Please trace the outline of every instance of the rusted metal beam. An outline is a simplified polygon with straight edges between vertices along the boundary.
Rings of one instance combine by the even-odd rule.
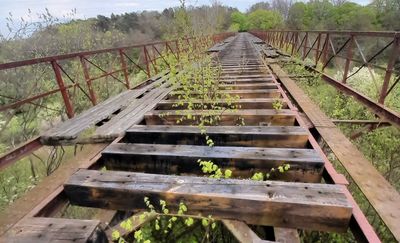
[[[24,104],[28,103],[32,103],[32,101],[48,96],[56,93],[60,92],[61,89],[59,88],[52,90],[44,93],[27,98],[23,100],[19,100],[13,103],[5,105],[0,107],[0,111],[3,111],[9,109],[14,109]],[[68,89],[75,87],[78,84],[72,84],[65,87]]]
[[[349,160],[349,154],[341,150],[340,155],[345,158],[338,158],[360,188],[370,202],[378,212],[381,217],[383,216],[383,221],[388,224],[390,230],[397,230],[395,217],[390,218],[390,214],[395,212],[386,210],[382,206],[383,202],[389,208],[394,206],[396,201],[392,201],[399,195],[390,185],[376,170],[367,160],[363,160],[363,166],[356,166],[353,160]],[[346,187],[346,185],[340,177],[327,158],[323,156],[325,163],[326,174],[324,174],[324,179],[330,183],[341,184],[345,193],[353,206],[353,213],[350,225],[351,231],[359,242],[381,242],[374,230]],[[282,78],[281,80],[285,87],[303,110],[317,127],[318,131],[331,133],[339,130],[326,118],[297,85],[291,80],[287,78]],[[378,186],[386,188],[378,194],[376,189],[377,185],[374,184],[373,187],[369,184],[370,180],[366,180],[363,173],[368,173],[373,177],[380,181]],[[275,63],[272,68],[278,77],[287,75]],[[309,141],[314,148],[323,154],[323,152],[312,135]],[[349,141],[339,131],[340,138],[330,141]],[[358,150],[355,149],[353,157],[364,159]],[[327,134],[321,134],[324,139]],[[391,189],[393,193],[388,193]],[[302,124],[301,119],[298,123]],[[335,147],[336,150],[341,149]],[[387,199],[382,199],[383,196]],[[361,185],[359,184],[361,180]]]
[[[388,93],[388,89],[391,78],[392,77],[393,69],[398,58],[400,54],[400,37],[396,36],[394,41],[393,44],[393,49],[390,56],[387,66],[383,84],[381,90],[378,101],[380,104],[384,104],[385,99]]]
[[[396,31],[335,31],[329,30],[323,31],[311,30],[306,31],[309,33],[319,34],[323,34],[344,35],[353,35],[362,36],[383,37],[394,37],[394,36],[399,34],[400,32]],[[277,34],[283,32],[298,33],[302,33],[306,32],[303,30],[269,30],[271,31],[267,31],[267,33]],[[266,32],[264,31],[249,31],[252,33],[258,34],[261,32]]]
[[[92,79],[90,77],[89,70],[84,57],[82,56],[81,55],[80,60],[82,67],[85,79],[88,87],[89,93],[91,100],[92,104],[95,105],[97,104],[97,101],[95,93],[91,84],[92,83]]]
[[[347,32],[325,31],[295,31],[292,33],[306,33],[304,36],[302,41],[296,52],[299,53],[302,44],[306,45],[305,41],[308,33],[326,34],[325,42],[322,49],[323,57],[322,62],[323,66],[321,71],[315,67],[305,66],[307,70],[308,70],[321,75],[322,79],[329,83],[340,91],[348,95],[352,96],[363,105],[372,111],[372,112],[393,125],[400,127],[400,114],[383,105],[385,97],[388,93],[388,91],[393,89],[393,86],[389,88],[389,82],[392,75],[395,61],[400,54],[400,32]],[[378,101],[375,101],[345,83],[346,80],[355,73],[348,75],[353,54],[352,49],[355,43],[358,49],[359,47],[356,38],[358,36],[372,36],[377,37],[377,36],[394,38],[395,39],[388,44],[365,63],[363,65],[370,66],[369,62],[378,55],[385,49],[391,45],[393,45],[393,50],[386,69],[385,80],[380,92],[380,97]],[[328,65],[330,61],[338,55],[347,45],[348,49],[347,55],[343,58],[346,60],[343,77],[341,81],[335,79],[324,72],[324,68]],[[348,38],[343,45],[336,51],[333,45],[331,37],[334,33]],[[331,46],[332,52],[331,58],[327,59],[328,51],[328,46]],[[258,32],[253,32],[256,35],[263,36]],[[280,33],[280,31],[272,31],[272,33]],[[303,65],[302,61],[297,64]],[[304,49],[302,54],[304,59]],[[363,55],[361,56],[365,59]]]
[[[373,112],[375,114],[384,119],[388,122],[397,127],[400,127],[400,114],[386,107],[385,106],[374,101],[370,98],[363,94],[346,84],[340,82],[328,75],[319,71],[314,68],[310,67],[305,67],[309,70],[320,74],[322,78],[330,84],[338,89],[344,93],[352,96],[358,101]]]
[[[333,119],[332,121],[333,123],[346,124],[364,124],[362,125],[369,124],[380,124],[389,125],[391,124],[385,121],[377,120],[345,120]]]
[[[6,63],[1,63],[0,66],[0,70],[2,70],[24,66],[37,64],[44,63],[48,63],[52,61],[56,60],[60,61],[61,60],[69,59],[82,56],[88,56],[92,55],[105,53],[116,52],[120,50],[132,49],[137,48],[141,48],[146,45],[159,44],[163,44],[167,41],[160,41],[156,42],[153,42],[133,45],[120,47],[103,49],[90,51],[85,51],[66,54],[37,58],[33,59],[18,61]],[[190,38],[188,39],[192,39],[194,38]]]
[[[64,80],[63,80],[59,65],[58,64],[56,61],[52,61],[51,64],[54,71],[56,80],[58,85],[65,105],[68,118],[70,118],[74,117],[74,112],[73,108],[68,92],[67,88],[65,87]]]
[[[1,170],[22,158],[36,150],[43,146],[42,145],[40,141],[40,137],[38,136],[26,142],[6,153],[1,155],[0,158],[0,170]]]
[[[123,50],[120,49],[119,52],[121,64],[121,67],[123,71],[126,85],[127,90],[128,89],[130,89],[129,76],[127,71],[127,67],[125,59]]]

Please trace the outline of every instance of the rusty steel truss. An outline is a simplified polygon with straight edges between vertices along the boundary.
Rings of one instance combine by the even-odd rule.
[[[121,47],[79,52],[12,62],[0,64],[0,72],[18,69],[39,64],[50,65],[54,73],[54,77],[58,88],[20,99],[15,99],[7,96],[0,91],[0,96],[11,98],[12,102],[0,106],[0,112],[18,108],[23,105],[27,104],[41,106],[34,102],[46,97],[54,95],[61,95],[65,107],[66,115],[71,119],[75,114],[70,89],[80,89],[90,101],[93,106],[98,103],[96,91],[93,87],[93,82],[103,78],[109,77],[123,84],[128,89],[139,88],[141,84],[132,87],[128,78],[130,74],[139,71],[144,72],[148,78],[158,73],[157,63],[162,61],[165,65],[169,66],[166,56],[170,54],[179,61],[180,53],[185,51],[189,48],[195,48],[206,45],[213,45],[232,35],[232,33],[222,33],[211,36],[206,36],[194,37],[165,41],[154,42]],[[36,137],[0,156],[0,169],[4,168],[41,147],[39,137]],[[77,60],[81,65],[82,71],[81,76],[85,81],[87,87],[84,87],[73,79],[71,74],[64,69],[61,62],[66,60],[69,61]],[[111,66],[106,68],[101,67],[89,58],[99,54],[112,54],[118,56],[119,62],[115,63],[110,62]],[[96,76],[91,76],[89,68],[90,67],[101,71],[103,74]],[[139,51],[139,59],[134,61],[133,57],[126,54],[132,51]],[[66,78],[73,84],[66,84],[65,78]],[[123,80],[118,77],[117,74],[122,74]],[[112,71],[107,71],[110,67]]]
[[[308,66],[309,70],[320,73],[324,79],[341,91],[354,97],[386,122],[398,126],[400,125],[400,115],[385,106],[385,99],[394,89],[399,82],[399,70],[394,69],[400,54],[400,34],[395,32],[356,32],[314,31],[305,32],[297,31],[252,31],[253,34],[267,43],[284,50],[292,56],[298,56],[303,60],[312,58],[316,66]],[[75,53],[34,59],[9,63],[0,64],[0,70],[9,70],[39,64],[51,65],[58,88],[9,103],[0,107],[0,111],[4,111],[17,108],[25,104],[36,104],[32,102],[47,96],[54,95],[61,95],[68,118],[73,118],[75,113],[68,90],[78,88],[84,91],[93,106],[98,103],[97,94],[92,85],[93,81],[106,77],[110,77],[125,85],[126,89],[133,89],[137,87],[130,87],[129,74],[135,71],[143,71],[149,79],[160,71],[157,67],[157,62],[161,61],[168,65],[165,55],[172,54],[177,60],[183,44],[186,48],[204,45],[211,37],[203,37],[136,45],[93,51]],[[337,173],[328,160],[324,157],[325,166],[324,179],[330,183],[340,185],[353,206],[353,211],[350,224],[353,231],[360,241],[379,241],[376,234],[346,188],[347,182],[343,175]],[[379,98],[375,101],[348,85],[347,80],[357,72],[351,73],[350,68],[357,63],[368,69],[373,77],[372,68],[380,69],[385,73],[384,81],[380,89]],[[34,151],[42,146],[38,136],[0,157],[0,170]],[[45,201],[36,209],[35,216],[51,216],[58,206],[65,203],[65,195],[58,190],[54,192],[49,201]],[[370,57],[365,56],[357,40],[362,37],[381,38],[391,39],[385,46]],[[75,59],[81,64],[82,74],[87,87],[83,87],[78,83],[73,81],[62,66],[61,61]],[[119,63],[109,71],[93,62],[89,57],[104,53],[111,53],[119,57]],[[332,64],[332,60],[338,58],[343,60],[343,76],[342,80],[337,80],[325,73],[326,67]],[[384,67],[373,62],[375,58],[391,47],[390,55],[386,59],[388,65]],[[232,35],[232,32],[211,36],[212,44],[219,42]],[[126,53],[131,49],[139,50],[139,58],[136,62]],[[88,160],[82,168],[93,167],[100,155],[95,156]],[[289,99],[273,76],[274,83],[282,94],[285,101],[290,104]],[[100,70],[103,74],[96,76],[90,76],[89,66]],[[316,140],[310,134],[309,141],[312,146],[322,153]],[[342,38],[341,46],[337,49],[333,43],[334,36]],[[357,59],[354,54],[356,47],[362,60]],[[73,84],[67,85],[63,77],[68,77]],[[290,109],[297,110],[294,106],[290,105]],[[116,76],[122,74],[123,80]],[[119,141],[120,137],[112,143]],[[296,114],[298,120],[302,121]],[[345,56],[341,55],[345,51]],[[300,125],[305,127],[305,123]]]
[[[400,116],[399,111],[395,111],[385,106],[385,100],[398,85],[400,81],[400,32],[360,32],[338,31],[280,31],[252,31],[253,34],[264,40],[271,45],[282,50],[290,56],[297,57],[303,61],[307,59],[312,61],[315,65],[307,65],[306,68],[321,75],[324,80],[342,92],[353,97],[379,117],[395,126],[400,127]],[[349,78],[357,74],[363,67],[367,67],[372,80],[376,79],[373,69],[383,72],[384,79],[379,88],[379,94],[376,100],[359,91],[354,87],[350,86],[347,82]],[[384,43],[377,49],[370,52],[367,56],[360,43],[367,39],[370,41]],[[332,75],[328,74],[326,68],[333,65],[344,74],[341,79],[335,79]],[[351,67],[357,67],[357,71],[351,72]],[[386,62],[386,66],[381,64]]]

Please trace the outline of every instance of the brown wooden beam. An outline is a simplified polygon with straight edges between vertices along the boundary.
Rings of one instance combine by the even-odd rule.
[[[268,173],[273,168],[286,164],[290,164],[290,169],[284,173],[276,172],[271,174],[271,178],[290,181],[315,182],[320,182],[322,175],[324,164],[322,160],[314,150],[308,149],[269,148],[214,146],[212,147],[206,146],[156,144],[130,144],[119,143],[108,146],[102,153],[102,159],[108,169],[117,170],[140,171],[150,173],[173,174],[187,174],[185,173],[204,175],[198,163],[198,159],[205,160],[211,160],[220,167],[224,169],[232,169],[234,177],[249,178],[256,172]]]
[[[211,215],[216,219],[229,219],[234,218],[250,224],[289,227],[317,230],[343,232],[347,230],[352,210],[340,186],[334,185],[300,183],[274,182],[270,181],[262,182],[247,180],[239,180],[227,179],[223,180],[201,177],[194,177],[162,175],[122,172],[79,170],[64,184],[64,189],[71,202],[76,205],[130,211],[148,208],[144,202],[144,197],[148,197],[151,202],[157,202],[161,199],[166,201],[172,213],[176,212],[179,204],[183,202],[188,208],[187,215]]]
[[[161,111],[157,110],[149,112],[145,114],[145,120],[147,125],[177,125],[177,121],[177,120],[189,114],[196,119],[194,120],[185,120],[178,125],[189,125],[196,124],[196,120],[198,118],[212,114],[216,117],[219,117],[218,125],[243,125],[242,120],[244,121],[244,125],[249,126],[269,125],[276,126],[291,126],[295,124],[295,115],[293,111],[285,109],[280,110],[264,109],[250,109],[246,110],[228,110],[224,111],[208,110],[198,111],[200,110],[185,110],[178,112],[174,110],[163,110]]]
[[[287,103],[283,100],[279,98],[253,98],[251,99],[225,100],[224,99],[218,100],[214,100],[209,102],[200,100],[191,100],[191,104],[195,107],[201,107],[205,105],[207,106],[207,109],[211,109],[210,105],[216,105],[222,107],[230,108],[235,105],[239,109],[273,109],[274,102],[280,102],[282,105],[282,109],[287,109]],[[162,110],[183,110],[188,108],[188,102],[184,102],[181,100],[171,99],[163,100],[157,104],[157,108],[155,109]]]
[[[105,233],[99,226],[100,222],[96,220],[65,219],[59,218],[36,218],[32,217],[23,220],[16,225],[0,239],[1,242],[12,242],[16,243],[31,242],[56,242],[54,243],[69,242],[85,243],[89,242],[98,243],[107,241]]]
[[[294,126],[211,126],[205,127],[206,135],[201,133],[199,127],[188,126],[149,125],[136,125],[127,130],[123,141],[128,143],[171,144],[206,145],[205,136],[207,135],[219,146],[264,147],[295,148],[305,148],[308,141],[308,134],[305,128]]]

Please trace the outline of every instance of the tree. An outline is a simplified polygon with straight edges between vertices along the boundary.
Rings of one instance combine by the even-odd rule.
[[[371,30],[375,29],[375,23],[376,15],[373,10],[369,7],[364,7],[355,3],[347,2],[342,4],[331,9],[330,15],[326,22],[325,29],[344,30],[357,30],[361,31],[366,30]]]
[[[265,30],[278,28],[283,26],[283,18],[282,16],[279,12],[275,11],[263,10],[259,9],[249,14],[248,18],[249,28],[252,29],[256,29]]]
[[[381,25],[384,30],[389,30],[393,31],[393,30],[397,31],[400,30],[400,22],[398,18],[399,17],[400,9],[400,1],[398,0],[374,0],[371,5],[372,5],[377,12],[377,22]]]
[[[276,11],[280,13],[283,17],[285,19],[287,19],[288,15],[290,9],[293,4],[293,0],[272,0],[271,5],[271,9]]]
[[[247,16],[244,14],[238,11],[236,11],[231,14],[231,19],[232,23],[231,28],[233,30],[240,31],[244,31],[248,30],[248,23]]]
[[[248,12],[250,13],[255,11],[259,9],[266,10],[270,10],[271,8],[270,3],[268,2],[259,2],[254,4],[249,8]]]
[[[291,7],[288,14],[287,23],[287,28],[295,30],[302,30],[306,29],[305,25],[304,24],[304,20],[307,7],[305,3],[301,2],[297,2]]]
[[[331,1],[334,6],[339,6],[343,4],[349,2],[346,0],[331,0]]]
[[[174,25],[176,29],[176,34],[180,37],[187,36],[191,35],[192,31],[191,25],[192,26],[190,17],[187,11],[186,5],[185,4],[185,0],[180,0],[181,5],[180,6],[175,12],[174,19]]]

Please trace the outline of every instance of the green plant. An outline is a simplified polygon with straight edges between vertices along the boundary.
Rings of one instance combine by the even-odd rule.
[[[282,100],[280,99],[275,99],[273,103],[272,104],[273,109],[277,110],[281,110],[283,108],[283,104],[284,104]]]
[[[254,173],[252,177],[251,178],[252,180],[261,181],[270,179],[272,176],[278,174],[276,173],[280,173],[282,174],[286,172],[290,169],[290,164],[285,164],[281,165],[276,168],[272,168],[271,167],[270,172],[266,173],[258,172]]]
[[[135,222],[135,215],[121,222],[119,225],[125,233],[123,233],[115,228],[112,232],[112,240],[121,243],[130,242],[129,237],[133,232],[133,239],[137,242],[147,243],[154,242],[171,242],[171,240],[181,237],[180,229],[185,228],[191,228],[199,226],[202,226],[206,233],[203,237],[203,239],[208,239],[211,231],[216,229],[217,224],[211,215],[204,217],[200,215],[194,216],[187,216],[186,214],[188,210],[187,206],[182,202],[179,203],[176,215],[172,214],[167,207],[167,202],[164,200],[159,200],[158,207],[160,212],[157,212],[155,206],[151,203],[149,198],[145,196],[144,200],[145,204],[148,209],[147,211],[140,214],[136,219],[139,219],[139,222]],[[143,225],[150,214],[154,220],[144,225]],[[205,242],[210,242],[206,240]]]
[[[226,179],[231,178],[232,174],[232,171],[228,169],[224,170],[224,171],[219,168],[218,165],[217,165],[211,161],[204,161],[199,159],[198,162],[204,174],[209,174],[209,177],[218,179],[220,178],[224,178]]]

